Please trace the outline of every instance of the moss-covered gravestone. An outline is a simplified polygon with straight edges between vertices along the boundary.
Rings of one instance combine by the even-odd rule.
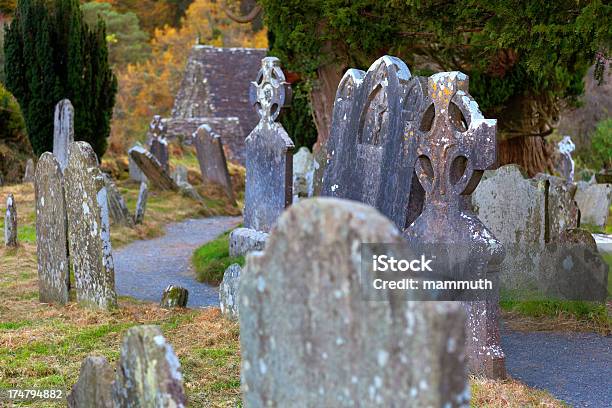
[[[69,408],[81,408],[85,407],[102,408],[115,408],[112,398],[111,388],[114,377],[114,370],[105,357],[90,356],[85,358],[81,366],[79,377],[77,382],[72,388],[67,400]]]
[[[39,159],[35,176],[36,214],[36,231],[38,270],[39,298],[41,302],[50,303],[66,304],[69,300],[69,267],[67,234],[65,221],[66,217],[66,211],[63,181],[60,165],[52,153],[46,152]]]
[[[68,231],[71,262],[75,277],[77,300],[83,306],[105,309],[116,307],[117,303],[115,290],[114,267],[110,237],[110,226],[107,193],[103,177],[98,165],[97,157],[89,144],[85,142],[75,142],[70,144],[68,163],[64,173],[66,206],[68,219]]]
[[[188,290],[182,287],[170,285],[163,291],[162,298],[160,304],[161,307],[170,309],[171,308],[183,307],[183,308],[187,306],[188,298]]]
[[[240,332],[242,367],[241,378],[244,405],[250,407],[327,407],[350,406],[413,407],[456,407],[469,405],[465,349],[465,314],[460,304],[449,302],[397,302],[390,296],[380,301],[365,301],[360,282],[360,243],[400,243],[403,239],[393,223],[373,208],[355,202],[325,198],[316,198],[298,203],[281,215],[263,251],[249,254],[240,285]]]

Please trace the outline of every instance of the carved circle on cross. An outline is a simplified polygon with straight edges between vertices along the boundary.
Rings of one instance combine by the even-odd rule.
[[[289,96],[287,91],[285,77],[280,67],[280,60],[275,57],[265,57],[262,61],[262,66],[258,74],[256,81],[251,82],[249,93],[251,104],[256,107],[259,117],[263,120],[272,122],[276,119]]]

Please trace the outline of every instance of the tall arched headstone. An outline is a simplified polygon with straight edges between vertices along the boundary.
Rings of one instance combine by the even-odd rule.
[[[77,301],[84,306],[105,309],[116,307],[117,303],[115,288],[114,267],[110,237],[110,226],[107,193],[102,174],[99,168],[97,158],[91,146],[85,142],[75,142],[70,144],[68,164],[64,173],[66,205],[68,220],[69,245],[72,268],[74,272],[77,296]]]
[[[197,156],[200,167],[203,180],[207,183],[213,183],[221,186],[229,198],[233,201],[234,197],[231,180],[224,151],[221,137],[217,133],[213,132],[210,126],[205,124],[200,126],[194,136],[194,143],[196,147]]]
[[[38,267],[39,298],[41,302],[49,303],[66,304],[69,300],[70,273],[69,271],[68,246],[66,226],[66,211],[62,173],[59,163],[52,153],[46,151],[40,158],[36,167],[35,180],[36,210],[36,232]]]

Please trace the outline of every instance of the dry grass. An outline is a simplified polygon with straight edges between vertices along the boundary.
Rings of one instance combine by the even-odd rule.
[[[546,407],[548,408],[565,407],[569,406],[555,399],[545,392],[528,387],[521,383],[515,380],[497,381],[478,378],[471,378],[471,385],[472,397],[471,406],[482,408],[488,407],[492,408],[505,407],[513,408],[536,407]]]

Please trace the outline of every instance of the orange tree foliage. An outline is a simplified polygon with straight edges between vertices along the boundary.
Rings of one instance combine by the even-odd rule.
[[[255,33],[251,31],[250,25],[239,24],[229,19],[221,9],[218,2],[211,0],[195,0],[188,9],[180,28],[168,27],[155,30],[151,44],[152,52],[150,58],[145,62],[128,66],[117,73],[119,88],[117,95],[110,140],[112,152],[122,154],[128,148],[131,142],[144,139],[148,125],[154,115],[158,114],[165,118],[170,114],[175,95],[180,85],[188,56],[197,38],[204,44],[222,47],[246,47],[267,48],[267,33],[263,30]]]

